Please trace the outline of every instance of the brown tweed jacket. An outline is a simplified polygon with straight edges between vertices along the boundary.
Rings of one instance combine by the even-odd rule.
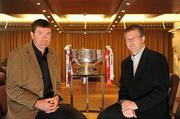
[[[7,83],[6,81],[7,87],[6,89],[7,93],[7,98],[8,112],[6,118],[7,119],[34,119],[38,111],[38,110],[33,107],[35,103],[38,98],[43,97],[43,92],[44,88],[43,83],[41,71],[35,55],[34,51],[32,47],[32,42],[30,42],[30,43],[20,48],[16,49],[12,51],[8,59],[7,70]],[[51,77],[51,79],[55,93],[56,94],[57,93],[57,89],[60,89],[60,84],[58,83],[60,80],[60,68],[57,56],[55,54],[50,48],[47,56],[48,64]]]

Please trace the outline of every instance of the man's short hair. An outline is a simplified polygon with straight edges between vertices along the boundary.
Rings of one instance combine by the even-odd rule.
[[[50,28],[51,26],[49,22],[47,20],[43,19],[38,19],[34,21],[31,26],[31,31],[34,33],[36,29],[36,27],[37,27],[40,26],[38,27]]]
[[[133,25],[131,25],[126,28],[124,32],[125,32],[125,34],[130,31],[134,30],[138,30],[140,35],[140,37],[144,36],[144,30],[142,26],[135,24]]]

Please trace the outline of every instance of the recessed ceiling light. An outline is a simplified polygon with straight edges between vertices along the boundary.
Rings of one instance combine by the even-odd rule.
[[[60,30],[58,27],[57,30]]]
[[[47,16],[47,18],[50,18],[52,16]]]
[[[110,30],[113,30],[113,28],[110,28]]]
[[[62,33],[62,31],[59,31],[59,33]]]
[[[54,27],[57,27],[57,25],[54,25]]]
[[[121,18],[121,16],[118,16],[118,18]]]
[[[118,23],[118,21],[115,21],[115,23]]]
[[[131,4],[127,2],[126,5],[130,6],[129,5]]]
[[[126,10],[122,10],[123,14],[125,11]]]
[[[35,3],[39,6],[41,3],[37,2],[39,3]]]
[[[111,33],[111,31],[108,31],[108,33]]]
[[[115,25],[113,25],[111,26],[115,27]]]
[[[54,21],[51,21],[51,23],[54,23]]]
[[[85,35],[88,33],[84,32],[84,36]]]
[[[41,11],[45,13],[46,11],[47,10],[43,10]]]

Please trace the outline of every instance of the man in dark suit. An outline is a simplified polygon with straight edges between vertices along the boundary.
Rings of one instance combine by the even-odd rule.
[[[145,47],[145,39],[144,32],[143,28],[139,25],[131,25],[125,30],[125,34],[126,44],[131,53],[131,55],[124,60],[121,65],[121,77],[120,84],[119,97],[118,102],[105,109],[103,112],[99,114],[98,119],[123,119],[129,118],[152,119],[168,119],[169,115],[168,106],[168,97],[169,75],[169,70],[167,61],[164,55],[151,50]]]

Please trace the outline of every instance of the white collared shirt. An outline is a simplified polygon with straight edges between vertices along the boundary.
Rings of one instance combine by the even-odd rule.
[[[134,77],[136,72],[136,71],[141,57],[143,52],[145,48],[145,47],[141,49],[135,56],[133,55],[131,55],[131,58],[133,62],[133,71]]]

